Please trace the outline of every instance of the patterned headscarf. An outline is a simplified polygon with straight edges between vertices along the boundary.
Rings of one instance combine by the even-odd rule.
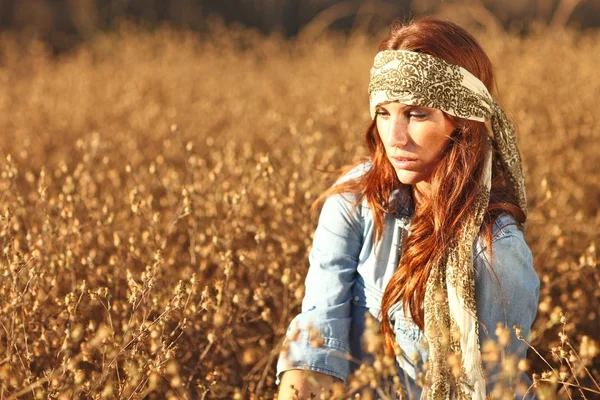
[[[473,258],[473,243],[483,222],[485,212],[489,204],[492,170],[492,148],[489,144],[475,205],[461,226],[445,257],[433,267],[427,281],[424,302],[424,332],[429,346],[429,366],[427,377],[431,384],[424,389],[423,398],[439,400],[468,399],[486,399],[486,389],[481,357],[476,312]],[[388,101],[395,101],[403,104],[436,108],[456,117],[483,122],[490,120],[493,133],[503,165],[514,193],[522,210],[527,213],[524,178],[514,128],[499,105],[494,101],[484,84],[472,74],[463,68],[427,54],[401,50],[386,50],[378,53],[375,58],[369,85],[370,111],[373,119],[378,104]],[[457,363],[460,369],[450,368]]]

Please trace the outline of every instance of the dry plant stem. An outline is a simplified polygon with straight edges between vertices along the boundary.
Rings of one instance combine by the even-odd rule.
[[[567,341],[567,344],[575,356],[578,360],[581,366],[586,372],[588,376],[592,381],[598,390],[599,392],[600,390],[600,386],[584,363],[581,359],[579,355],[571,345],[569,341]]]
[[[564,390],[563,392],[566,393],[567,397],[571,400],[573,400],[573,396],[572,398],[570,391],[568,389],[567,385],[565,385],[561,380],[560,382],[563,386],[561,390],[565,389]],[[559,393],[561,392],[559,389]]]
[[[566,392],[570,396],[566,385],[571,383],[570,382],[574,380],[576,384],[574,386],[581,392],[582,398],[586,398],[582,391],[582,387],[577,377],[577,376],[582,369],[587,369],[580,359],[578,355],[576,356],[580,362],[579,368],[574,368],[566,357],[564,359],[571,373],[571,377],[566,381],[562,382],[564,387],[559,390],[559,393]],[[572,349],[569,342],[566,340],[567,345]],[[578,354],[574,350],[573,348],[573,354]],[[594,378],[590,376],[593,382]]]
[[[522,338],[517,338],[522,341],[528,346],[530,350],[534,351],[534,352],[550,369],[554,371],[554,369],[548,361],[539,353],[537,349],[532,346],[531,345],[528,341],[521,337]]]
[[[572,398],[568,390],[566,390],[566,387],[572,387],[576,388],[581,392],[583,397],[586,398],[582,391],[591,392],[591,393],[600,394],[600,390],[595,390],[590,388],[582,387],[579,383],[575,377],[577,384],[573,384],[568,381],[564,381],[558,378],[557,383],[560,383],[564,388],[560,390],[565,392],[569,398]],[[523,338],[519,338],[519,340],[523,341],[529,348],[535,352],[538,356],[550,369],[554,374],[558,376],[555,370],[545,358],[527,341]],[[540,379],[538,380],[552,383],[553,381],[549,379]],[[569,364],[569,365],[573,374],[575,372]],[[527,392],[531,389],[534,385],[531,385]],[[597,386],[596,381],[592,378]],[[571,347],[569,343],[569,347]],[[571,376],[574,377],[574,375]]]
[[[592,393],[600,395],[600,391],[589,388],[583,387],[567,382],[559,380],[556,382],[559,383],[563,385],[571,387],[576,388],[583,391]],[[540,381],[552,383],[555,382],[549,379],[539,379],[539,381]],[[568,394],[570,398],[570,396],[567,391],[567,396]]]
[[[134,398],[134,397],[143,386],[145,386],[148,381],[148,379],[146,378],[142,378],[144,379],[141,379],[137,386],[127,399],[130,400]],[[143,398],[149,394],[150,390],[149,388],[138,397]]]
[[[272,362],[278,354],[273,351],[271,351],[266,358],[265,367],[263,368],[263,372],[261,377],[256,388],[256,392],[259,393],[261,392],[266,378],[267,374],[271,372],[271,366]]]
[[[26,387],[10,395],[6,400],[12,400],[22,396],[48,382],[53,378],[64,374],[67,370],[63,364],[61,371],[59,372],[56,370],[53,371],[46,376],[37,380]],[[71,360],[70,364],[74,365],[78,362],[83,358],[82,353]]]
[[[569,18],[577,6],[586,0],[559,0],[557,8],[550,22],[550,26],[556,28],[560,26],[565,26]]]
[[[481,0],[475,0],[468,3],[465,8],[474,19],[483,25],[487,28],[498,34],[502,33],[503,31],[502,25],[496,16],[492,13],[482,4]]]
[[[580,385],[578,379],[577,381],[576,373],[566,357],[562,357],[562,353],[564,346],[566,335],[565,331],[566,319],[562,324],[562,328],[561,345],[561,349],[559,354],[560,358],[559,357],[561,365],[564,359],[565,363],[566,362],[569,369],[571,373],[571,379],[574,379],[576,381],[578,388]],[[563,384],[563,387],[558,392],[565,392],[570,399],[572,399],[571,395],[566,385]],[[582,392],[583,397],[585,397],[583,394]]]
[[[380,397],[380,399],[385,400],[391,400],[389,396],[385,393],[384,392],[379,386],[376,390]]]
[[[31,356],[30,357],[30,353],[28,343],[28,338],[27,331],[25,325],[26,318],[25,317],[25,313],[21,309],[21,314],[23,334],[25,347],[25,355],[28,361],[28,365],[26,367],[22,361],[20,354],[19,357],[21,359],[21,363],[23,367],[24,371],[28,371],[30,365],[29,361]]]
[[[528,388],[525,393],[524,392],[523,398],[526,398],[527,395],[531,393],[531,392],[535,387],[536,384],[534,383],[532,383]]]
[[[571,378],[565,383],[569,383],[571,379],[575,381],[576,385],[582,396],[583,397],[585,397],[584,393],[582,392],[581,385],[578,379],[577,380],[577,375],[579,371],[575,369],[567,359],[564,360],[567,364],[571,373]],[[564,385],[563,388],[567,388]]]
[[[109,372],[111,367],[129,346],[138,340],[151,328],[159,322],[164,316],[168,314],[171,310],[165,310],[154,320],[148,326],[144,328],[133,338],[127,342],[111,360],[107,365],[103,367],[103,372],[101,376],[96,383],[93,389],[95,389],[101,385]]]

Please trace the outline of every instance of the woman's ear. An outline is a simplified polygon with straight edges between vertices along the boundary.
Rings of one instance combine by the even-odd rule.
[[[450,151],[460,135],[461,135],[462,131],[460,127],[457,127],[450,133],[449,138],[446,145],[445,152],[446,153]]]
[[[493,134],[493,132],[490,120],[488,120],[484,122],[485,125],[487,130],[488,136],[489,137],[493,140],[494,139]]]
[[[462,134],[464,130],[467,127],[463,126],[458,126],[451,132],[450,137],[451,139],[455,139]],[[450,140],[451,143],[454,140]]]

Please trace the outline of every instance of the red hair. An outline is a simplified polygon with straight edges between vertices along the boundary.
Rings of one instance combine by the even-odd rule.
[[[394,351],[395,339],[388,315],[390,308],[401,300],[406,314],[407,310],[419,329],[424,330],[424,317],[423,306],[426,284],[432,266],[445,257],[454,233],[474,204],[483,167],[488,131],[484,123],[454,117],[446,114],[458,126],[432,173],[430,180],[432,196],[423,200],[415,209],[408,237],[398,266],[385,289],[381,306],[382,319],[381,327],[386,350],[391,355]],[[491,62],[481,47],[471,35],[454,23],[425,16],[405,25],[393,24],[389,36],[380,43],[379,50],[407,50],[429,54],[466,69],[483,82],[493,95],[494,74]],[[370,170],[360,177],[332,187],[321,196],[315,204],[334,194],[351,192],[357,194],[357,206],[365,198],[373,214],[375,231],[374,241],[380,240],[384,229],[384,214],[392,212],[390,198],[393,191],[403,186],[386,156],[384,146],[379,137],[374,118],[366,132],[366,140],[372,164]],[[504,212],[512,214],[519,223],[524,223],[526,218],[510,190],[501,164],[495,161],[493,165],[490,201],[481,230],[491,253],[492,226],[497,216]],[[346,171],[365,160],[362,160],[344,170]],[[499,160],[495,151],[493,160]]]

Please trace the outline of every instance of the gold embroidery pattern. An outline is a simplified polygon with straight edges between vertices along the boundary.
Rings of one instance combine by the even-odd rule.
[[[372,98],[373,93],[385,93],[386,100],[392,101],[399,98],[412,97],[412,104],[441,109],[460,118],[470,118],[489,119],[491,115],[491,103],[482,95],[472,91],[462,85],[463,75],[462,68],[426,54],[386,50],[377,54],[371,73],[371,78],[368,91]]]
[[[527,214],[527,207],[525,183],[520,154],[517,147],[515,131],[513,124],[507,117],[501,107],[494,102],[493,105],[493,113],[491,119],[491,123],[494,137],[501,155],[501,162],[508,175],[514,193],[522,210]]]

